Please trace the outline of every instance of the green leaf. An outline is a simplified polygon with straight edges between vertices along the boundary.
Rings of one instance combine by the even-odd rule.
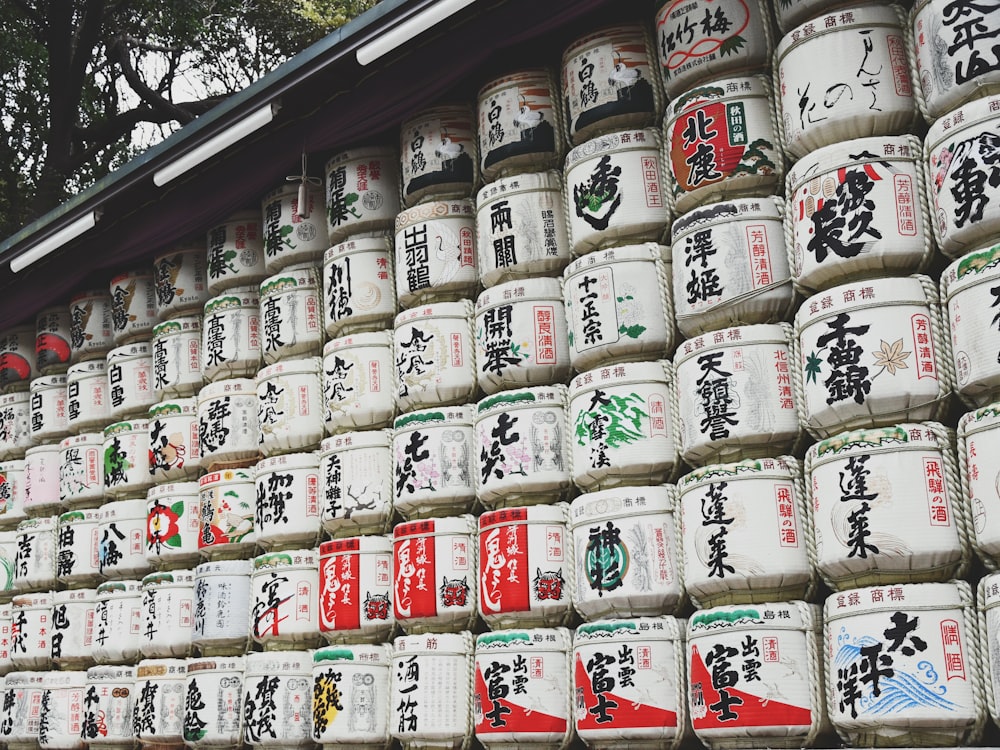
[[[816,382],[819,374],[822,360],[812,351],[807,358],[805,369],[807,376],[807,382]]]
[[[745,44],[745,40],[741,35],[737,35],[725,40],[720,47],[720,53],[723,57],[730,54],[736,54]]]
[[[636,340],[647,328],[639,324],[635,324],[627,327],[622,324],[619,329],[619,333]]]

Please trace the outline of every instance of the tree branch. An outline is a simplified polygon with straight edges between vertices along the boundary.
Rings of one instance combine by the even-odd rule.
[[[194,119],[194,115],[171,102],[148,86],[135,69],[129,57],[128,49],[120,35],[112,41],[108,49],[108,53],[121,68],[124,78],[140,98],[157,111],[182,124],[186,124]]]
[[[147,51],[159,52],[167,54],[175,54],[184,50],[181,46],[175,46],[157,45],[135,37],[132,35],[123,33],[119,37],[127,42],[130,46]]]
[[[176,120],[169,113],[148,103],[146,103],[89,126],[75,128],[74,137],[80,142],[93,144],[87,150],[93,150],[95,145],[102,148],[129,133],[136,124],[143,122],[154,124],[165,124]],[[172,106],[183,109],[193,117],[204,113],[226,98],[221,96],[180,103]]]

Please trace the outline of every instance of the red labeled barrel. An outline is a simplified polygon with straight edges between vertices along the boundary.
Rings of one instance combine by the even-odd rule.
[[[319,549],[319,631],[329,643],[386,642],[396,627],[391,600],[392,590],[392,541],[386,536],[360,536],[322,542]]]

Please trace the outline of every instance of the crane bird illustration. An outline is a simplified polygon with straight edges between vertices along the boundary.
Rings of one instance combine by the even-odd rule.
[[[435,155],[442,160],[446,161],[456,159],[463,151],[463,146],[452,141],[448,132],[447,127],[442,131],[440,144],[435,150]]]
[[[542,122],[544,118],[541,112],[535,111],[528,107],[526,97],[522,94],[518,94],[519,104],[519,109],[513,120],[514,125],[523,130],[532,129]]]
[[[640,71],[630,68],[623,60],[621,53],[615,49],[614,56],[615,62],[614,67],[608,79],[609,84],[617,88],[626,88],[635,84],[640,79]]]

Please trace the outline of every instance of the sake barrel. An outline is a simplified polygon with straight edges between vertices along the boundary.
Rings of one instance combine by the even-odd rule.
[[[51,634],[50,641],[52,663],[58,668],[84,669],[94,664],[92,649],[93,643],[96,598],[96,589],[84,588],[53,592],[52,599]]]
[[[65,373],[71,361],[71,321],[69,308],[60,304],[59,306],[43,309],[36,317],[36,339],[35,344],[36,366],[39,373],[43,375]]]
[[[156,396],[153,386],[153,362],[150,342],[143,341],[124,345],[114,349],[108,354],[106,371],[108,376],[108,387],[111,421],[121,421],[132,417],[145,416],[150,406],[156,403]]]
[[[203,465],[199,435],[197,399],[192,397],[164,401],[150,407],[148,414],[149,446],[148,470],[154,482],[161,483],[197,478]]]
[[[571,503],[570,520],[576,569],[573,596],[574,609],[587,621],[611,617],[638,617],[664,614],[679,610],[684,604],[681,558],[675,528],[675,490],[670,484],[645,487],[625,487],[580,495]]]
[[[51,634],[52,592],[17,595],[11,600],[11,628],[10,657],[15,669],[45,670],[51,666]]]
[[[209,293],[214,296],[234,286],[258,284],[266,278],[263,228],[261,213],[255,209],[243,209],[234,213],[207,231],[207,268]]]
[[[468,299],[457,302],[438,303],[403,312],[396,316],[393,335],[398,407],[402,411],[467,402],[475,395],[477,386],[472,304]]]
[[[773,459],[746,460],[737,463],[709,465],[691,472],[677,482],[680,523],[679,537],[683,545],[685,589],[699,607],[807,598],[815,591],[816,577],[810,552],[812,531],[807,514],[801,466],[792,456]]]
[[[231,657],[206,659],[194,658],[188,659],[185,692],[183,735],[185,743],[197,748],[230,747],[239,745],[242,740],[242,728],[243,720],[242,707],[245,660],[241,655]]]
[[[256,388],[260,437],[260,450],[267,456],[312,449],[318,447],[324,435],[323,412],[323,396],[321,375],[322,363],[318,356],[299,359],[284,360],[266,367],[257,373]]]
[[[782,221],[785,214],[783,201],[778,197],[740,199],[707,205],[693,210],[673,222],[672,258],[677,273],[674,279],[674,296],[678,328],[688,337],[718,329],[744,324],[782,322],[791,316],[796,300],[787,260]]]
[[[335,245],[348,239],[372,235],[392,229],[395,216],[400,210],[400,188],[399,157],[396,148],[389,146],[364,146],[341,151],[333,155],[325,164],[327,225],[329,244]]]
[[[65,438],[60,442],[59,489],[60,500],[67,507],[94,507],[103,501],[104,489],[103,471],[104,465],[104,434],[95,432],[76,435]]]
[[[95,618],[93,648],[93,657],[98,664],[134,664],[140,657],[142,615],[141,606],[141,583],[137,580],[107,581],[97,587],[97,601],[95,605]]]
[[[28,517],[24,509],[25,487],[25,462],[21,460],[7,460],[0,463],[0,507],[2,511],[0,515],[0,527],[7,529],[13,528],[21,521]]]
[[[72,750],[83,749],[85,745],[81,737],[81,708],[86,677],[86,673],[82,671],[52,671],[45,673],[42,683],[43,690],[40,703],[39,732],[38,737],[39,747],[57,750]]]
[[[107,503],[100,508],[100,521],[99,566],[101,575],[108,579],[139,578],[150,571],[150,566],[144,555],[144,541],[147,516],[146,509],[146,500],[144,496],[139,498],[129,499],[121,499]]]
[[[151,449],[149,423],[147,419],[137,419],[132,421],[117,422],[106,427],[103,434],[104,470],[104,478],[105,492],[108,498],[121,498],[145,495],[147,489],[154,484],[150,470],[149,457]]]
[[[565,214],[565,204],[562,198],[562,179],[558,171],[552,170],[546,172],[514,174],[486,185],[478,192],[476,220],[478,260],[482,284],[487,287],[521,278],[559,274],[571,258]]]
[[[135,672],[135,666],[94,666],[86,671],[86,681],[81,720],[81,737],[93,747],[131,747],[134,743],[133,727]]]
[[[377,331],[391,326],[396,313],[396,286],[394,266],[394,251],[390,233],[368,238],[350,238],[329,248],[325,253],[323,271],[326,334],[331,338],[364,331]]]
[[[487,748],[507,748],[526,747],[555,749],[566,746],[573,734],[572,709],[574,696],[571,692],[571,634],[564,628],[535,628],[531,629],[510,629],[481,634],[475,639],[474,718],[476,739]]]
[[[669,193],[673,197],[678,215],[683,215],[697,206],[739,197],[754,196],[761,197],[782,192],[782,182],[785,172],[785,157],[779,139],[773,90],[767,79],[759,75],[728,78],[700,85],[683,93],[668,106],[664,127],[664,138],[669,145],[665,155]]]
[[[381,428],[390,425],[396,412],[396,366],[393,357],[393,337],[389,330],[353,334],[328,341],[324,347],[322,378],[324,409],[324,427],[328,433],[335,434],[348,430]]]
[[[114,343],[118,347],[129,342],[148,338],[158,320],[156,309],[156,290],[152,270],[133,270],[119,274],[112,278],[109,289],[112,302],[112,324]]]
[[[911,132],[916,123],[917,108],[912,86],[903,29],[905,20],[902,9],[895,6],[857,6],[848,13],[832,11],[789,31],[777,45],[774,61],[775,87],[779,92],[783,144],[789,153],[799,158],[823,146],[860,137],[895,135]],[[842,61],[843,65],[816,65],[817,60]]]
[[[951,343],[951,356],[955,373],[955,392],[967,404],[985,406],[1000,394],[1000,371],[996,356],[991,352],[990,339],[995,338],[991,330],[996,327],[991,307],[998,297],[991,290],[1000,288],[996,282],[998,275],[996,268],[1000,260],[1000,243],[970,253],[950,264],[941,277],[941,292],[947,305]]]
[[[607,747],[627,744],[631,747],[656,747],[674,750],[691,734],[688,712],[684,641],[686,622],[669,616],[600,621],[579,626],[573,636],[573,663],[574,719],[577,735],[590,747]]]
[[[33,445],[57,442],[68,434],[68,419],[66,393],[66,374],[58,375],[43,375],[31,381],[30,388],[30,409],[29,434]]]
[[[145,557],[152,567],[169,569],[195,565],[201,560],[198,547],[200,533],[200,508],[199,483],[195,481],[188,482],[163,483],[150,488],[147,494],[147,520],[145,540]]]
[[[810,20],[818,17],[834,8],[847,7],[871,3],[854,0],[788,0],[788,2],[774,6],[775,19],[781,32],[785,32]]]
[[[648,128],[643,130],[627,130],[599,136],[576,147],[567,155],[564,176],[570,247],[574,255],[582,255],[602,248],[646,241],[661,241],[668,235],[672,209],[667,193],[667,184],[661,172],[661,140],[659,131]]]
[[[256,539],[256,534],[254,525],[256,496],[252,471],[247,469],[226,469],[205,474],[199,479],[200,495],[200,518],[199,551],[210,558],[215,559],[242,557],[252,553]]]
[[[975,544],[975,550],[991,569],[1000,563],[1000,474],[993,468],[992,451],[1000,449],[1000,404],[995,403],[962,415],[958,425],[958,451],[961,474],[962,497],[968,499],[968,512],[971,516],[974,537],[970,532],[970,540]]]
[[[568,505],[562,503],[555,505],[543,505],[509,508],[483,513],[478,520],[479,530],[478,537],[479,613],[492,629],[566,625],[572,617],[571,593],[574,587],[575,568],[571,537],[568,532]]]
[[[642,245],[618,247],[592,253],[569,264],[563,275],[563,294],[566,311],[570,357],[573,367],[579,372],[623,361],[658,359],[673,351],[675,340],[674,308],[671,287],[670,251],[664,246],[647,243]]]
[[[786,221],[790,232],[794,279],[797,285],[814,290],[869,277],[924,272],[934,258],[932,218],[927,207],[926,173],[921,141],[913,135],[855,139],[825,146],[798,160],[790,169],[787,180],[788,211]]]
[[[821,620],[819,607],[800,601],[751,605],[734,605],[699,611],[688,621],[689,699],[692,723],[696,737],[709,748],[730,747],[809,747],[829,731],[820,640]]]
[[[252,379],[238,378],[210,383],[200,391],[198,397],[198,435],[203,467],[208,469],[233,464],[244,465],[257,459],[260,451],[259,403],[256,394],[256,383]]]
[[[192,641],[202,656],[217,655],[237,655],[245,652],[249,641],[248,619],[250,614],[250,600],[252,560],[218,560],[201,563],[195,569],[195,602]]]
[[[251,600],[250,629],[253,640],[267,649],[283,650],[320,645],[318,612],[319,574],[319,557],[316,549],[297,549],[281,552],[272,552],[254,558],[251,576]]]
[[[392,580],[392,541],[386,536],[359,536],[332,540],[321,543],[319,551],[319,631],[329,643],[386,642],[396,628],[391,604]]]
[[[99,508],[74,509],[59,515],[56,551],[56,578],[71,587],[88,586],[95,586],[103,580],[100,567],[101,536],[100,532],[101,512]]]
[[[199,313],[210,296],[206,264],[206,255],[204,247],[197,247],[192,243],[183,243],[179,246],[153,259],[153,273],[156,292],[156,311],[161,321],[192,313]]]
[[[574,39],[563,53],[561,73],[562,93],[570,140],[574,145],[614,129],[647,127],[657,122],[663,107],[662,81],[656,72],[652,36],[643,24],[623,24],[601,28]]]
[[[135,703],[135,735],[141,744],[157,747],[183,747],[186,670],[187,666],[184,659],[165,658],[161,659],[143,659],[136,664]]]
[[[383,534],[388,531],[393,514],[394,479],[392,462],[391,433],[387,430],[345,433],[327,438],[322,442],[319,454],[319,466],[322,528],[333,538],[363,534]]]
[[[323,253],[329,245],[326,227],[326,207],[322,180],[319,176],[307,175],[304,164],[302,179],[288,180],[265,195],[262,201],[263,232],[266,274],[274,274],[286,267],[301,263],[316,263],[321,261]]]
[[[87,290],[71,296],[69,308],[70,328],[71,363],[98,358],[103,359],[108,351],[114,346],[112,327],[112,299],[107,290]]]
[[[453,200],[421,203],[398,214],[395,221],[395,256],[394,267],[397,299],[400,307],[409,308],[427,303],[451,301],[474,296],[478,286],[479,278],[476,260],[474,207],[471,199],[457,198]]]
[[[205,304],[202,326],[202,351],[203,373],[206,380],[211,382],[227,378],[251,377],[256,374],[261,362],[260,313],[259,285],[241,285],[229,289],[220,295],[212,298]]]
[[[21,592],[50,590],[57,585],[55,569],[57,518],[51,516],[26,519],[18,524],[16,534],[17,547],[14,563],[14,590]]]
[[[323,341],[323,318],[321,269],[315,264],[300,264],[289,267],[265,280],[260,287],[261,351],[265,364],[272,364],[280,360],[298,358],[320,353]]]
[[[728,329],[707,333],[684,342],[674,359],[675,380],[678,399],[681,457],[693,465],[773,455],[793,451],[800,436],[792,382],[790,349],[791,329],[787,324],[777,325],[762,324]]]
[[[400,127],[400,141],[401,193],[404,206],[409,207],[426,198],[463,198],[471,195],[477,186],[479,178],[479,160],[477,151],[476,116],[472,105],[453,103],[423,109],[404,121]]]
[[[60,444],[57,442],[38,445],[25,451],[24,468],[24,494],[23,507],[28,516],[47,516],[58,513],[65,509],[60,497],[60,476],[61,454]]]
[[[14,565],[17,550],[16,529],[0,531],[0,602],[6,602],[14,593]],[[2,674],[3,651],[4,647],[0,642],[0,674]],[[0,626],[0,641],[3,641],[5,637],[2,632],[2,626]]]
[[[112,421],[110,410],[110,394],[105,359],[95,359],[71,365],[66,375],[67,421],[69,433],[76,433],[90,431],[102,431],[105,426]],[[10,394],[6,396],[0,396],[0,403],[5,399],[17,394]]]
[[[2,712],[3,720],[0,726],[0,735],[9,747],[37,747],[42,691],[42,683],[45,673],[32,671],[9,672],[4,678],[4,705],[8,707]]]
[[[143,577],[141,605],[143,618],[140,645],[141,654],[146,658],[163,657],[182,657],[191,654],[193,625],[195,576],[193,570],[176,570],[167,572],[154,572]]]
[[[572,474],[566,409],[567,391],[565,386],[553,385],[507,391],[481,400],[476,407],[474,444],[480,449],[472,451],[477,458],[476,481],[476,497],[488,508],[553,502],[573,494]]]
[[[996,573],[984,575],[979,581],[976,592],[976,598],[978,614],[979,652],[987,703],[990,716],[995,723],[998,715],[996,698],[1000,689],[998,682],[1000,678],[1000,659],[998,635],[998,614],[997,605],[1000,601],[1000,576]]]
[[[0,673],[6,674],[13,670],[13,665],[10,658],[10,642],[12,625],[11,610],[10,602],[6,602],[0,605]],[[0,689],[2,689],[2,681],[0,681]]]
[[[430,632],[439,633],[460,631],[474,624],[477,613],[477,572],[474,517],[468,515],[426,519],[397,524],[393,531],[393,565],[394,587],[391,596],[395,619],[408,634]]]
[[[306,651],[247,653],[245,664],[243,711],[244,720],[243,741],[253,747],[288,748],[313,746],[312,737],[313,690],[311,653]]]
[[[962,499],[953,433],[937,423],[903,424],[891,427],[847,432],[812,445],[806,453],[807,483],[811,486],[813,523],[815,528],[817,569],[835,591],[867,585],[946,580],[966,573],[970,555],[969,529],[971,522],[968,508]]]
[[[254,466],[256,493],[255,526],[258,544],[265,549],[271,550],[315,544],[321,534],[320,513],[320,489],[318,457],[315,453],[292,453],[263,459]]]
[[[945,583],[909,583],[863,588],[832,594],[825,602],[825,633],[829,662],[827,677],[828,704],[832,723],[842,739],[856,746],[879,744],[936,745],[976,744],[980,739],[987,713],[978,647],[978,629],[970,585],[962,580]]]
[[[0,455],[5,460],[23,458],[24,452],[32,444],[30,430],[31,396],[26,390],[0,395]]]
[[[844,430],[890,425],[905,421],[937,420],[946,412],[953,379],[935,286],[926,276],[918,276],[874,279],[837,286],[806,299],[796,316],[796,334],[793,372],[801,423],[814,437],[825,438]]]
[[[473,734],[473,636],[467,631],[456,633],[399,636],[393,641],[389,706],[391,710],[389,723],[391,735],[406,748],[429,747],[461,747]]]
[[[30,381],[39,375],[37,371],[35,352],[36,329],[35,325],[29,324],[6,330],[0,337],[0,385],[5,393],[27,390]]]
[[[202,356],[202,315],[183,315],[154,326],[151,343],[153,386],[155,397],[159,399],[194,396],[204,383]]]
[[[363,748],[388,748],[391,742],[388,711],[391,661],[389,644],[353,645],[323,647],[313,652],[313,710],[312,721],[313,739],[325,747],[348,748],[359,750]]]

